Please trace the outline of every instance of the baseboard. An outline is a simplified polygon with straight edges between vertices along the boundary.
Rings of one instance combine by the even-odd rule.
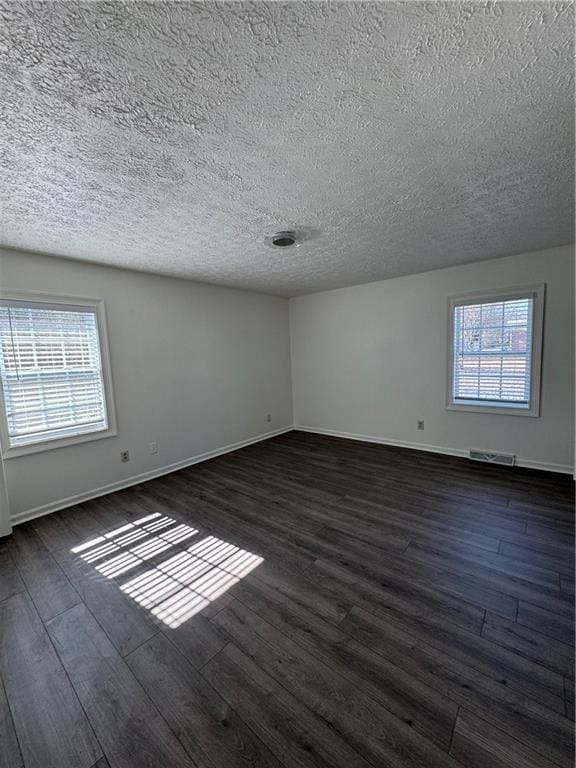
[[[10,518],[13,526],[78,504],[182,469],[294,430],[358,441],[406,448],[440,454],[462,457],[468,457],[468,452],[463,449],[457,449],[428,444],[397,440],[371,435],[366,435],[303,425],[291,425],[250,438],[168,465],[114,482],[83,493],[68,497],[15,514]],[[539,461],[518,459],[516,464],[521,467],[574,475],[574,470],[572,466]]]
[[[537,460],[521,459],[517,459],[516,465],[520,467],[564,474],[574,475],[574,469],[569,465],[558,464],[550,462],[545,462]]]
[[[429,444],[398,440],[377,436],[352,433],[336,430],[313,427],[302,425],[294,425],[294,430],[358,441],[400,447],[434,453],[468,458],[468,450],[452,448]],[[572,475],[574,471],[573,466],[541,461],[517,458],[516,465],[520,467]]]
[[[294,430],[292,425],[269,432],[188,458],[178,462],[120,480],[77,495],[71,496],[15,514],[10,518],[13,526],[75,505],[104,495],[130,487],[216,457]]]

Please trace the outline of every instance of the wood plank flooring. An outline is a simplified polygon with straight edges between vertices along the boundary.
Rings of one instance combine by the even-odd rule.
[[[12,537],[0,541],[0,763],[3,768],[496,768],[572,768],[574,752],[574,527],[573,480],[567,476],[475,464],[467,460],[292,432],[208,462],[19,526]]]

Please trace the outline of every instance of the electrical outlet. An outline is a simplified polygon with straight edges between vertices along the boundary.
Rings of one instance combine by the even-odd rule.
[[[266,420],[269,424],[272,420],[272,416],[271,414],[267,414],[266,419]]]
[[[120,453],[122,463],[125,463],[130,461],[130,454],[128,450],[125,450]]]
[[[422,420],[418,420],[417,423],[417,429],[420,430],[424,430],[424,421]]]
[[[149,443],[149,452],[152,456],[153,455],[158,453],[158,443],[155,441],[153,441]]]

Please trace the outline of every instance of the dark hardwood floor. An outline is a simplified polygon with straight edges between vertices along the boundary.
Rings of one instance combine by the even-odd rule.
[[[572,768],[573,756],[574,678],[574,514],[572,477],[472,463],[466,460],[294,432],[17,527],[13,536],[0,542],[0,765],[4,768],[282,768],[458,768]]]

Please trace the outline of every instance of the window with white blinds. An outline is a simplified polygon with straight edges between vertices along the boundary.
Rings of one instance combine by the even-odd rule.
[[[97,307],[60,305],[0,300],[0,368],[5,421],[4,430],[9,449],[103,432],[109,429],[109,423]]]
[[[473,406],[529,410],[533,407],[535,377],[534,373],[535,341],[540,344],[541,328],[536,326],[542,316],[538,302],[541,296],[536,290],[523,294],[513,294],[508,297],[460,300],[453,301],[451,307],[451,405]]]

